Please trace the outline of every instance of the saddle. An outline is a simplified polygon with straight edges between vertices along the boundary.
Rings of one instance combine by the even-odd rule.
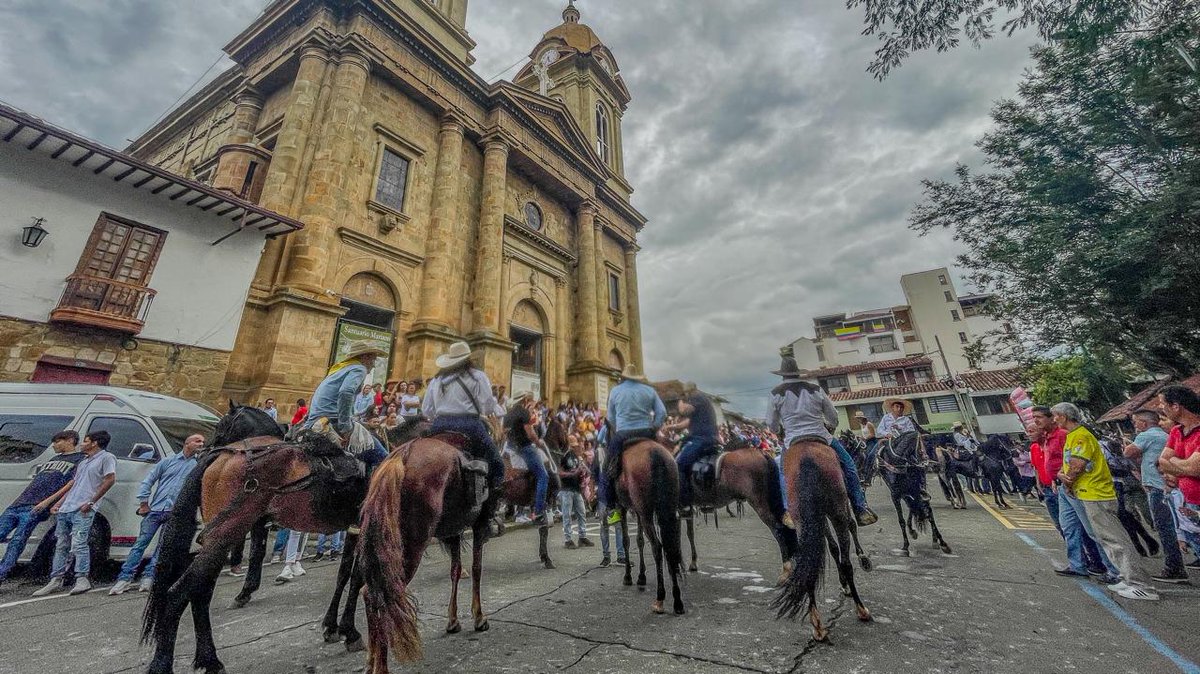
[[[692,468],[691,477],[693,485],[698,489],[707,490],[714,488],[719,481],[722,464],[727,452],[714,453],[707,454],[696,461]]]
[[[459,450],[458,458],[458,469],[464,483],[468,486],[467,493],[470,499],[470,519],[475,520],[490,495],[490,484],[488,463],[481,456],[483,451],[468,435],[447,431],[426,436],[450,445]]]

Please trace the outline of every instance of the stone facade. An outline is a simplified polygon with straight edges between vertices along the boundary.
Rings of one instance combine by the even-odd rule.
[[[73,328],[0,316],[0,381],[11,382],[29,381],[39,361],[47,359],[76,362],[109,371],[108,381],[110,385],[153,391],[216,406],[221,402],[219,394],[230,354],[227,352],[149,340],[128,341],[121,335],[82,328]]]
[[[137,156],[212,181],[215,187],[255,196],[266,208],[301,219],[306,229],[267,246],[252,285],[223,391],[240,400],[307,397],[328,367],[339,322],[361,319],[362,307],[347,300],[347,284],[365,274],[392,293],[390,312],[367,311],[392,337],[389,379],[427,378],[435,373],[434,359],[453,341],[464,338],[474,344],[479,362],[497,385],[512,382],[516,333],[537,338],[540,392],[551,400],[593,400],[605,393],[619,363],[642,363],[635,262],[637,235],[646,221],[631,205],[620,158],[619,119],[629,100],[611,54],[599,41],[566,39],[584,29],[573,6],[564,13],[564,25],[547,33],[533,53],[555,52],[555,69],[572,72],[571,86],[581,91],[602,92],[613,113],[607,159],[598,150],[595,123],[586,104],[567,106],[560,96],[541,95],[537,79],[488,84],[471,71],[465,0],[435,5],[421,0],[338,2],[331,0],[277,0],[225,50],[238,65],[170,114],[129,149]],[[380,203],[380,164],[398,157],[407,162],[401,203]],[[535,307],[541,326],[518,325],[513,319],[519,305]],[[620,300],[615,308],[609,304],[610,275],[618,279]]]

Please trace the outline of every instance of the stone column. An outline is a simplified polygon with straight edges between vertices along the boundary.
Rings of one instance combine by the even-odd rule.
[[[597,288],[596,295],[597,301],[594,308],[597,319],[597,353],[600,363],[606,367],[608,363],[607,334],[607,329],[610,321],[609,302],[608,271],[605,262],[603,243],[604,237],[602,224],[597,221],[594,225],[595,248],[596,252],[594,275],[595,273]]]
[[[485,144],[475,280],[475,293],[473,311],[473,328],[475,332],[502,334],[501,325],[502,265],[506,264],[503,260],[504,217],[507,163],[509,145],[503,138],[491,138]]]
[[[294,239],[289,252],[284,280],[284,285],[310,293],[323,300],[330,245],[335,237],[334,227],[339,218],[339,198],[347,188],[351,171],[350,160],[354,145],[354,133],[360,117],[362,100],[370,68],[368,57],[357,50],[347,50],[340,54],[331,92],[329,111],[323,125],[323,132],[309,172],[299,219],[305,224],[305,228],[288,237]]]
[[[584,202],[579,207],[577,213],[577,228],[580,253],[578,266],[576,268],[579,292],[577,311],[578,323],[580,327],[579,352],[578,357],[583,361],[600,362],[596,304],[597,306],[596,265],[598,252],[596,248],[595,222],[596,206],[590,202]]]
[[[312,44],[301,49],[299,67],[291,89],[290,97],[272,155],[260,201],[265,208],[286,215],[294,215],[292,205],[299,178],[299,168],[308,142],[320,92],[330,58],[328,50],[322,45]],[[292,236],[268,240],[252,285],[261,291],[269,291],[282,263],[285,244]]]
[[[556,337],[555,349],[556,355],[555,371],[556,375],[556,395],[555,404],[566,402],[570,391],[567,376],[567,365],[570,346],[570,329],[569,289],[566,278],[555,278],[556,290],[556,324],[554,330]]]
[[[509,317],[504,314],[507,310],[509,296],[511,291],[511,275],[512,257],[508,255],[503,255],[503,259],[500,282],[499,293],[499,308],[498,333],[504,340],[509,338],[507,327]]]
[[[432,212],[426,245],[419,312],[415,327],[419,329],[432,327],[448,330],[452,320],[457,321],[460,311],[461,294],[452,292],[456,286],[451,277],[453,273],[454,230],[456,226],[464,131],[463,124],[453,116],[447,116],[442,121],[439,136],[439,149],[435,170]]]
[[[231,130],[224,145],[217,150],[218,162],[212,184],[216,188],[241,196],[242,188],[246,180],[250,163],[257,160],[261,163],[266,163],[265,152],[250,145],[257,128],[264,101],[262,96],[252,88],[248,87],[239,92],[234,98],[235,106]]]
[[[636,255],[639,249],[636,244],[630,243],[625,250],[625,293],[627,312],[628,332],[630,340],[630,359],[640,369],[644,370],[640,313],[636,264]]]

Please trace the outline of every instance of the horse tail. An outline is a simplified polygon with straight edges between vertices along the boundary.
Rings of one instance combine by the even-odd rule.
[[[358,568],[362,574],[365,611],[368,619],[370,663],[386,662],[389,647],[394,650],[397,660],[404,661],[420,659],[422,650],[417,621],[417,606],[406,589],[401,513],[401,500],[406,469],[400,453],[396,452],[379,465],[373,477],[361,512]]]
[[[795,485],[790,496],[791,502],[796,504],[798,544],[797,552],[793,556],[793,569],[777,595],[770,606],[778,610],[777,617],[793,619],[803,611],[808,610],[816,604],[816,593],[823,577],[826,557],[826,499],[823,493],[826,487],[824,476],[814,457],[806,454],[801,460]]]
[[[171,595],[184,589],[175,590],[173,586],[185,573],[191,561],[190,553],[191,545],[197,530],[197,513],[201,504],[204,473],[220,454],[213,452],[200,460],[189,474],[177,497],[170,516],[162,530],[156,555],[155,581],[153,585],[143,613],[141,643],[145,644],[161,635],[157,632],[165,619]]]
[[[660,540],[669,571],[673,574],[683,572],[684,566],[681,544],[681,533],[677,510],[680,486],[678,476],[672,476],[665,451],[656,451],[653,445],[650,453],[653,508],[656,521],[660,531]]]

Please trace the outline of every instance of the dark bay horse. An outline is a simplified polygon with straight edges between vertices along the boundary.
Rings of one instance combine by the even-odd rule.
[[[829,633],[818,612],[816,592],[824,575],[827,545],[836,562],[843,592],[853,600],[858,619],[865,622],[873,619],[862,601],[856,587],[850,547],[855,520],[851,510],[842,472],[835,451],[823,441],[808,441],[801,439],[790,446],[784,453],[783,470],[787,486],[789,512],[797,527],[798,545],[791,573],[771,605],[778,610],[778,617],[794,618],[802,612],[807,612],[815,640],[826,641]]]
[[[483,566],[483,547],[490,532],[490,522],[498,499],[494,493],[480,506],[476,497],[476,480],[468,479],[461,467],[462,452],[455,444],[461,436],[446,433],[412,441],[395,450],[375,471],[362,511],[358,566],[366,586],[363,593],[369,632],[367,674],[387,674],[389,650],[402,662],[420,659],[422,650],[416,606],[408,591],[429,542],[437,537],[451,552],[451,588],[446,633],[461,632],[458,616],[458,584],[462,574],[461,541],[463,530],[472,529],[472,610],[475,631],[486,631],[490,625],[483,611],[480,594]]]
[[[929,497],[924,488],[925,458],[917,432],[902,433],[897,439],[882,438],[879,459],[882,474],[888,486],[898,518],[903,538],[903,554],[909,556],[910,536],[917,539],[919,530],[924,531],[928,525],[932,530],[932,541],[946,554],[951,554],[951,548],[938,530]],[[909,510],[907,525],[902,509],[902,501]],[[916,528],[912,525],[915,517]]]
[[[682,615],[685,611],[679,587],[679,578],[683,572],[683,561],[680,542],[680,528],[677,514],[679,502],[679,478],[677,466],[669,451],[656,441],[645,439],[629,440],[621,454],[621,472],[617,486],[617,492],[623,537],[628,541],[628,513],[634,512],[638,519],[639,572],[638,585],[642,589],[646,584],[644,549],[644,539],[649,536],[657,574],[657,596],[651,607],[654,613],[664,613],[665,589],[663,571],[664,556],[672,582],[673,610],[676,615]],[[624,585],[632,585],[630,554],[626,556]]]
[[[242,542],[253,526],[267,515],[285,528],[331,534],[353,524],[366,487],[364,478],[335,481],[331,477],[342,469],[357,471],[357,462],[338,447],[317,444],[310,448],[278,440],[278,426],[260,409],[231,405],[229,414],[219,422],[214,437],[214,447],[206,450],[182,487],[159,544],[156,579],[143,615],[142,642],[155,641],[156,648],[148,670],[149,674],[170,674],[173,670],[175,642],[183,611],[191,604],[197,644],[193,667],[209,674],[222,674],[226,670],[217,655],[208,612],[217,577],[231,549]],[[189,552],[197,527],[197,510],[205,522],[198,555],[189,560]],[[233,444],[225,442],[239,434],[246,438]],[[309,452],[320,459],[310,461]]]
[[[716,482],[712,484],[696,484],[694,488],[695,505],[705,509],[723,508],[735,501],[747,501],[763,523],[770,529],[780,549],[783,567],[780,581],[790,575],[792,558],[796,553],[796,540],[794,532],[783,524],[784,506],[778,490],[778,469],[776,464],[755,447],[747,446],[727,451],[721,455]],[[698,571],[693,518],[687,517],[686,530],[691,551],[690,571]]]

